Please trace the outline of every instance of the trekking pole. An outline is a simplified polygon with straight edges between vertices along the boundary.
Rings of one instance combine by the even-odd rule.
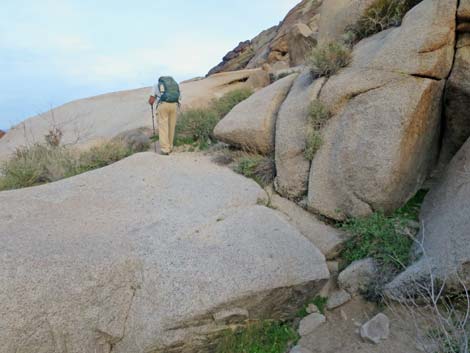
[[[156,141],[156,133],[154,117],[154,107],[152,103],[151,107],[152,119],[153,130],[154,138],[154,147],[155,153],[157,152]]]

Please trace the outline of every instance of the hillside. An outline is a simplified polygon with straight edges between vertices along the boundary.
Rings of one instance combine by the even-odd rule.
[[[303,0],[289,12],[281,23],[240,44],[205,78],[182,82],[183,107],[178,116],[175,145],[170,154],[160,153],[157,135],[151,140],[138,129],[151,127],[147,88],[109,94],[71,102],[13,127],[0,141],[0,217],[0,353],[24,352],[121,353],[469,353],[470,331],[470,78],[470,0]],[[62,140],[42,142],[54,125],[65,131]],[[101,140],[106,149],[90,148]]]

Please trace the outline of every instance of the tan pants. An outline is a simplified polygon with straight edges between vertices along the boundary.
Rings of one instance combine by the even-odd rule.
[[[156,112],[158,120],[159,139],[160,143],[161,151],[165,153],[170,153],[173,148],[174,139],[177,114],[177,103],[171,103],[161,102]]]

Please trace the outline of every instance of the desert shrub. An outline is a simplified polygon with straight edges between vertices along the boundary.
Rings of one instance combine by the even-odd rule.
[[[309,118],[310,124],[314,129],[319,130],[324,127],[325,124],[331,116],[330,110],[319,100],[315,100],[310,104],[309,111]]]
[[[217,345],[215,352],[218,353],[283,353],[293,344],[298,341],[299,337],[297,333],[289,324],[285,323],[269,321],[255,322],[249,324],[245,327],[237,330],[227,330]]]
[[[349,27],[348,29],[354,36],[354,40],[357,41],[392,27],[400,25],[405,14],[412,8],[423,0],[378,0],[368,8],[363,16],[359,19],[355,25]]]
[[[3,163],[0,169],[0,190],[4,190],[21,188],[33,186],[62,179],[64,175],[68,174],[75,166],[73,155],[66,148],[40,144],[35,144],[29,147],[21,147],[17,149],[11,159]]]
[[[309,117],[309,126],[307,132],[306,142],[306,146],[304,152],[305,159],[312,160],[319,149],[322,145],[323,141],[321,134],[321,130],[331,116],[329,109],[319,100],[314,100],[311,104],[309,110],[310,110]]]
[[[0,167],[0,191],[28,187],[38,185],[55,181],[76,175],[88,171],[106,166],[127,157],[136,152],[131,148],[122,140],[113,140],[96,146],[88,150],[81,152],[75,152],[63,146],[56,146],[48,144],[35,144],[31,146],[22,147],[17,149],[12,158],[5,162]]]
[[[254,93],[251,89],[243,88],[241,89],[237,89],[229,92],[222,96],[221,98],[215,99],[211,102],[211,110],[214,110],[218,118],[221,119],[226,115],[238,104],[246,99]]]
[[[88,150],[83,152],[79,155],[76,168],[72,171],[72,175],[78,174],[95,169],[104,167],[127,157],[135,153],[127,144],[120,140],[112,140],[93,147]]]
[[[411,229],[410,224],[417,221],[420,208],[425,196],[426,191],[422,190],[417,193],[407,204],[390,215],[386,215],[382,212],[376,212],[369,216],[361,218],[353,218],[349,219],[340,225],[342,229],[350,233],[352,237],[347,243],[341,255],[342,258],[348,265],[354,261],[370,257],[374,258],[382,268],[384,268],[389,272],[397,272],[403,269],[403,266],[409,265],[411,258],[411,247],[414,242],[413,233],[416,229]]]
[[[178,119],[176,129],[177,139],[188,139],[185,141],[197,141],[200,145],[204,145],[210,140],[214,140],[213,131],[216,125],[219,121],[219,117],[217,116],[216,112],[210,109],[204,109],[191,109],[181,113]]]
[[[307,160],[313,160],[316,154],[322,145],[323,143],[323,139],[320,132],[312,129],[312,130],[308,132],[306,140],[306,146],[304,151],[304,155]]]
[[[254,154],[250,154],[246,153],[245,155],[238,159],[238,163],[236,165],[234,169],[236,172],[253,179],[261,185],[265,186],[269,184],[274,180],[275,172],[275,165],[273,157],[269,156],[265,156]]]
[[[342,68],[348,65],[351,60],[351,49],[347,46],[339,42],[330,42],[325,44],[320,45],[313,48],[307,60],[313,75],[317,77],[325,76],[328,77],[334,75]]]
[[[238,89],[230,92],[218,99],[214,99],[207,108],[190,109],[183,112],[179,115],[176,127],[175,145],[192,144],[198,143],[201,150],[205,148],[211,143],[215,141],[213,131],[218,122],[236,105],[250,96],[253,92],[248,89]]]

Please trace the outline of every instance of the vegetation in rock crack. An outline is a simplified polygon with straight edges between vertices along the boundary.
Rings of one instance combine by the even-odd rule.
[[[234,331],[227,330],[217,346],[215,353],[284,353],[289,347],[297,342],[299,337],[296,331],[287,323],[271,321],[251,322],[246,327],[240,328]]]
[[[218,99],[214,99],[207,108],[195,108],[184,111],[179,115],[176,127],[176,132],[175,145],[190,144],[198,144],[201,149],[205,149],[209,145],[215,141],[213,134],[213,130],[218,122],[239,103],[249,97],[253,92],[248,89],[238,89],[230,92]]]
[[[351,60],[351,48],[344,44],[338,41],[334,41],[319,45],[313,48],[307,60],[312,72],[315,77],[319,77],[324,76],[328,77],[334,75],[342,68],[348,65]]]
[[[351,41],[355,42],[392,27],[400,25],[406,13],[423,0],[377,0],[367,9],[362,17],[353,25],[346,30],[354,35]]]
[[[245,153],[243,156],[238,159],[237,163],[234,168],[236,172],[253,179],[262,186],[265,186],[269,184],[274,180],[275,174],[275,167],[274,158],[271,156],[261,156],[263,155]]]
[[[410,262],[410,249],[413,242],[413,235],[410,231],[410,224],[415,223],[418,219],[420,207],[424,199],[426,191],[422,190],[417,193],[406,205],[396,211],[391,215],[386,215],[382,212],[376,212],[367,217],[361,218],[353,218],[349,219],[340,225],[342,229],[348,232],[353,236],[346,244],[341,257],[348,265],[354,261],[369,257],[373,257],[379,264],[396,270],[400,270]]]
[[[131,155],[136,152],[121,140],[114,140],[100,144],[82,152],[73,151],[69,148],[60,145],[50,144],[37,144],[21,147],[16,150],[12,158],[5,162],[0,167],[0,190],[16,189],[33,186],[55,181],[108,165]]]
[[[307,308],[310,304],[314,304],[318,309],[321,314],[325,314],[326,305],[328,300],[328,298],[320,296],[316,296],[313,300],[309,301],[297,314],[296,316],[302,318],[303,318],[309,315],[308,311],[307,313]]]
[[[309,127],[307,131],[306,144],[304,154],[306,159],[313,160],[314,156],[321,146],[323,142],[321,134],[321,130],[325,124],[331,116],[329,109],[319,100],[313,100],[310,106],[309,122]]]

